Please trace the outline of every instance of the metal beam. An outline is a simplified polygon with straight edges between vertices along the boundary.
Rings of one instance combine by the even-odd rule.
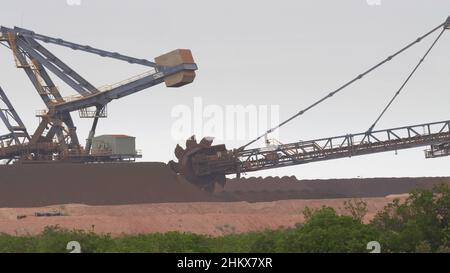
[[[28,63],[27,58],[25,54],[19,50],[17,50],[17,52],[16,57],[22,67],[30,80],[41,98],[44,102],[48,108],[50,108],[52,104],[52,100],[46,92],[43,92],[44,88],[41,84],[37,76],[33,71]]]
[[[85,148],[88,154],[90,154],[93,139],[95,135],[96,130],[98,123],[99,117],[102,110],[102,107],[96,107],[96,114],[93,121],[88,137],[86,141],[86,148]]]
[[[0,108],[0,118],[8,129],[10,133],[1,137],[0,136],[1,140],[11,139],[17,144],[21,144],[20,138],[25,138],[29,140],[31,138],[28,134],[25,126],[17,112],[14,108],[10,101],[1,87],[0,88],[0,102],[2,102],[6,108]],[[15,124],[12,124],[11,121],[15,121]]]
[[[91,93],[85,90],[83,86],[75,81],[59,68],[53,64],[50,60],[43,56],[33,48],[24,40],[22,38],[18,37],[16,42],[19,47],[23,50],[32,58],[37,60],[37,61],[48,69],[76,91],[83,96],[87,96],[91,94]]]
[[[163,82],[165,77],[175,74],[182,71],[189,70],[195,71],[197,68],[196,64],[183,64],[166,68],[165,70],[161,71],[123,85],[117,87],[107,91],[102,92],[76,100],[58,104],[53,107],[58,112],[70,112],[84,108],[93,106],[104,105],[115,99],[118,99],[127,96]]]
[[[82,45],[75,43],[69,42],[62,39],[50,37],[45,35],[37,34],[33,31],[29,30],[23,28],[15,27],[13,31],[27,37],[42,41],[46,43],[50,43],[70,48],[74,50],[78,50],[83,51],[104,57],[111,58],[127,62],[133,64],[138,64],[155,68],[163,68],[155,63],[144,59],[140,59],[128,56],[115,52],[111,52],[103,50],[86,45]]]
[[[31,38],[25,37],[25,39],[29,44],[29,45],[40,53],[44,56],[52,63],[58,67],[65,73],[80,84],[83,87],[88,91],[92,93],[96,93],[99,92],[96,87],[95,87],[76,72],[72,69],[66,64],[41,45],[33,39]]]
[[[40,63],[36,62],[34,63],[36,69],[37,69],[40,76],[45,83],[45,86],[42,86],[43,89],[47,88],[48,89],[47,96],[50,95],[56,100],[56,102],[62,103],[65,102],[63,98],[55,84],[54,84],[52,80],[45,69]]]

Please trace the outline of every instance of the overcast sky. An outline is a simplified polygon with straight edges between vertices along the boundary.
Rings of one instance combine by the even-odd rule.
[[[146,161],[168,161],[173,158],[173,149],[179,140],[172,138],[171,129],[176,119],[170,115],[176,105],[193,106],[195,97],[202,98],[204,105],[236,105],[279,105],[280,119],[285,119],[444,21],[450,14],[450,0],[381,0],[379,5],[369,5],[367,0],[225,1],[200,0],[182,1],[166,0],[162,1],[144,0],[125,1],[107,0],[81,0],[81,5],[68,5],[66,0],[47,0],[33,1],[17,0],[3,2],[0,24],[8,27],[19,26],[47,35],[151,60],[155,57],[177,48],[191,48],[199,69],[194,83],[178,89],[170,89],[160,85],[109,104],[109,118],[100,122],[97,134],[121,133],[135,136]],[[284,143],[330,136],[361,132],[367,129],[430,44],[429,38],[388,65],[280,130],[277,138]],[[415,77],[376,128],[387,128],[450,119],[449,106],[450,96],[449,87],[450,33],[446,33]],[[424,160],[423,147],[406,151],[393,152],[310,164],[257,173],[251,175],[295,175],[300,178],[415,176],[433,176],[450,175],[450,158]],[[96,86],[117,82],[147,70],[145,68],[53,46],[45,45]],[[36,128],[38,120],[34,116],[36,111],[44,107],[23,71],[15,68],[11,54],[6,48],[0,48],[1,67],[0,84],[7,93],[31,132]],[[76,118],[80,139],[86,139],[90,125],[88,121]],[[237,148],[246,140],[223,140],[229,148]],[[74,94],[68,87],[61,84],[60,89],[64,95]]]

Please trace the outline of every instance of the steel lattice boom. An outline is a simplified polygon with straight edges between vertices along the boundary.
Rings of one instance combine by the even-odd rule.
[[[320,161],[358,156],[377,153],[429,146],[433,147],[450,142],[450,120],[439,122],[429,123],[347,135],[323,138],[286,144],[272,142],[263,148],[243,150],[227,150],[224,145],[211,146],[211,142],[206,141],[207,145],[201,145],[205,142],[204,138],[198,146],[194,136],[186,142],[186,150],[177,145],[175,153],[180,163],[170,162],[171,167],[177,172],[185,176],[200,187],[210,190],[212,186],[210,182],[225,183],[225,175],[244,173],[303,164]],[[426,150],[427,157],[431,157],[433,150]]]
[[[246,150],[238,153],[239,161],[238,168],[243,172],[247,172],[286,166],[296,165],[325,160],[342,158],[413,148],[438,144],[450,141],[450,121],[439,122],[409,126],[356,134],[351,134],[342,136],[325,138],[307,141],[303,141],[289,144],[271,145],[265,148]]]

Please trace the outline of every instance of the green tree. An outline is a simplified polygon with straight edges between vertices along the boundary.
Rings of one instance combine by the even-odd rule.
[[[350,215],[350,216],[356,220],[360,221],[362,223],[368,211],[368,207],[366,202],[364,200],[360,199],[350,199],[352,200],[348,200],[344,201],[344,208]]]
[[[305,216],[306,222],[302,227],[297,229],[290,234],[285,242],[285,250],[289,252],[366,252],[367,243],[374,240],[377,240],[378,236],[377,232],[371,227],[349,216],[339,216],[333,208],[329,207],[324,207],[313,212],[309,209],[305,210]]]
[[[430,190],[423,189],[417,190],[411,193],[404,203],[397,199],[387,206],[380,212],[376,216],[371,222],[371,226],[378,230],[381,235],[380,242],[384,247],[385,250],[395,252],[414,252],[418,250],[427,250],[435,252],[441,249],[445,249],[449,247],[450,230],[449,226],[450,208],[450,191],[448,185],[439,185]]]

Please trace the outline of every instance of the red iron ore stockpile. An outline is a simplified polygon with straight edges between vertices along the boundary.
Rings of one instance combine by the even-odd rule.
[[[263,202],[280,200],[297,199],[349,198],[358,197],[380,197],[392,194],[406,193],[416,188],[429,188],[438,183],[450,183],[450,178],[389,178],[355,179],[307,180],[298,180],[294,177],[280,177],[229,179],[224,189],[217,187],[216,192],[212,195],[200,190],[172,172],[165,163],[146,162],[142,163],[69,164],[56,163],[52,164],[29,164],[6,166],[0,166],[0,208],[37,207],[62,204],[115,205],[155,203],[203,202],[227,202],[234,201]]]

